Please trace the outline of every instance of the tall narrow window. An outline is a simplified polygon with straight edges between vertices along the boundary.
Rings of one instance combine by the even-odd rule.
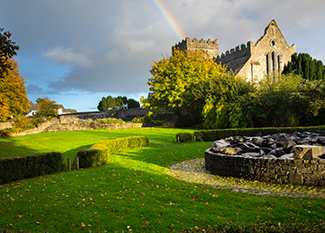
[[[267,54],[266,57],[266,73],[269,74],[270,72],[269,61],[270,57],[269,59],[269,54]]]
[[[281,69],[281,62],[280,55],[278,55],[278,70],[280,73]]]
[[[272,59],[271,57],[272,61],[271,65],[272,69],[273,74],[275,71],[275,54],[276,53],[272,52]]]
[[[254,70],[253,63],[251,63],[251,79],[253,83],[254,81]]]

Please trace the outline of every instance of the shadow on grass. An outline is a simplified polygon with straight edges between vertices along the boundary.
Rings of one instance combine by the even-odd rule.
[[[13,157],[17,156],[34,154],[39,153],[38,151],[27,147],[26,146],[18,145],[18,143],[10,138],[0,138],[0,158],[9,157]]]

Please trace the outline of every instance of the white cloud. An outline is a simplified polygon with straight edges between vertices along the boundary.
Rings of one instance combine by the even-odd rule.
[[[74,65],[87,67],[91,66],[94,62],[90,59],[89,55],[86,50],[78,52],[73,51],[73,48],[70,48],[64,49],[63,46],[58,46],[48,50],[46,53],[43,53],[43,56],[49,58],[53,60],[55,64],[60,65]]]

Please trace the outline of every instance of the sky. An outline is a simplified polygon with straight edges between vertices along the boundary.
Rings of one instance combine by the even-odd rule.
[[[325,16],[325,0],[172,0],[34,0],[0,0],[0,27],[12,33],[12,39],[20,48],[15,59],[18,63],[21,76],[25,79],[28,98],[34,102],[39,98],[47,97],[68,108],[84,111],[96,111],[99,102],[103,96],[125,96],[139,101],[141,96],[147,97],[149,90],[147,80],[151,77],[149,70],[153,62],[171,55],[171,47],[187,37],[208,40],[219,39],[219,54],[249,41],[256,42],[263,35],[265,27],[274,19],[277,23],[289,46],[296,44],[296,53],[309,53],[312,57],[325,62],[324,30]]]

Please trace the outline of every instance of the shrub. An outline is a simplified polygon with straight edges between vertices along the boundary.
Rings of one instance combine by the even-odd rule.
[[[16,157],[0,158],[0,184],[2,184],[17,180],[50,174],[52,174],[60,171],[63,161],[62,154],[57,152],[50,152],[48,153],[43,153]]]
[[[36,127],[40,124],[45,122],[46,121],[43,117],[37,116],[35,117],[33,117],[29,118],[30,122],[30,126],[32,127]]]
[[[121,119],[113,118],[105,118],[101,119],[97,119],[96,121],[99,123],[104,124],[117,123],[121,123],[125,122]]]
[[[23,131],[23,129],[19,128],[8,128],[6,129],[0,130],[0,137],[7,137],[11,136],[15,134]]]
[[[193,135],[190,133],[177,133],[176,136],[177,141],[179,142],[183,142],[192,141],[192,139]]]
[[[198,140],[205,141],[214,141],[220,139],[226,138],[232,136],[255,136],[260,132],[264,135],[271,135],[277,133],[288,133],[288,134],[292,133],[296,131],[304,132],[305,131],[312,132],[322,130],[322,132],[325,128],[324,124],[323,126],[298,127],[288,127],[266,128],[255,128],[225,129],[209,130],[205,130],[195,131],[193,135],[197,137]]]
[[[149,139],[144,136],[136,136],[134,137],[129,137],[123,138],[104,141],[100,143],[94,145],[89,148],[78,152],[77,155],[79,158],[79,162],[80,168],[85,168],[93,166],[101,166],[107,163],[110,155],[126,150],[135,148],[140,147],[149,146]]]
[[[29,125],[30,123],[29,119],[25,116],[21,115],[17,115],[19,116],[15,116],[17,117],[13,119],[14,125],[14,127],[19,128],[25,127]]]
[[[153,121],[151,117],[152,113],[153,112],[149,112],[149,113],[142,117],[136,117],[131,121],[134,123],[152,123]]]

